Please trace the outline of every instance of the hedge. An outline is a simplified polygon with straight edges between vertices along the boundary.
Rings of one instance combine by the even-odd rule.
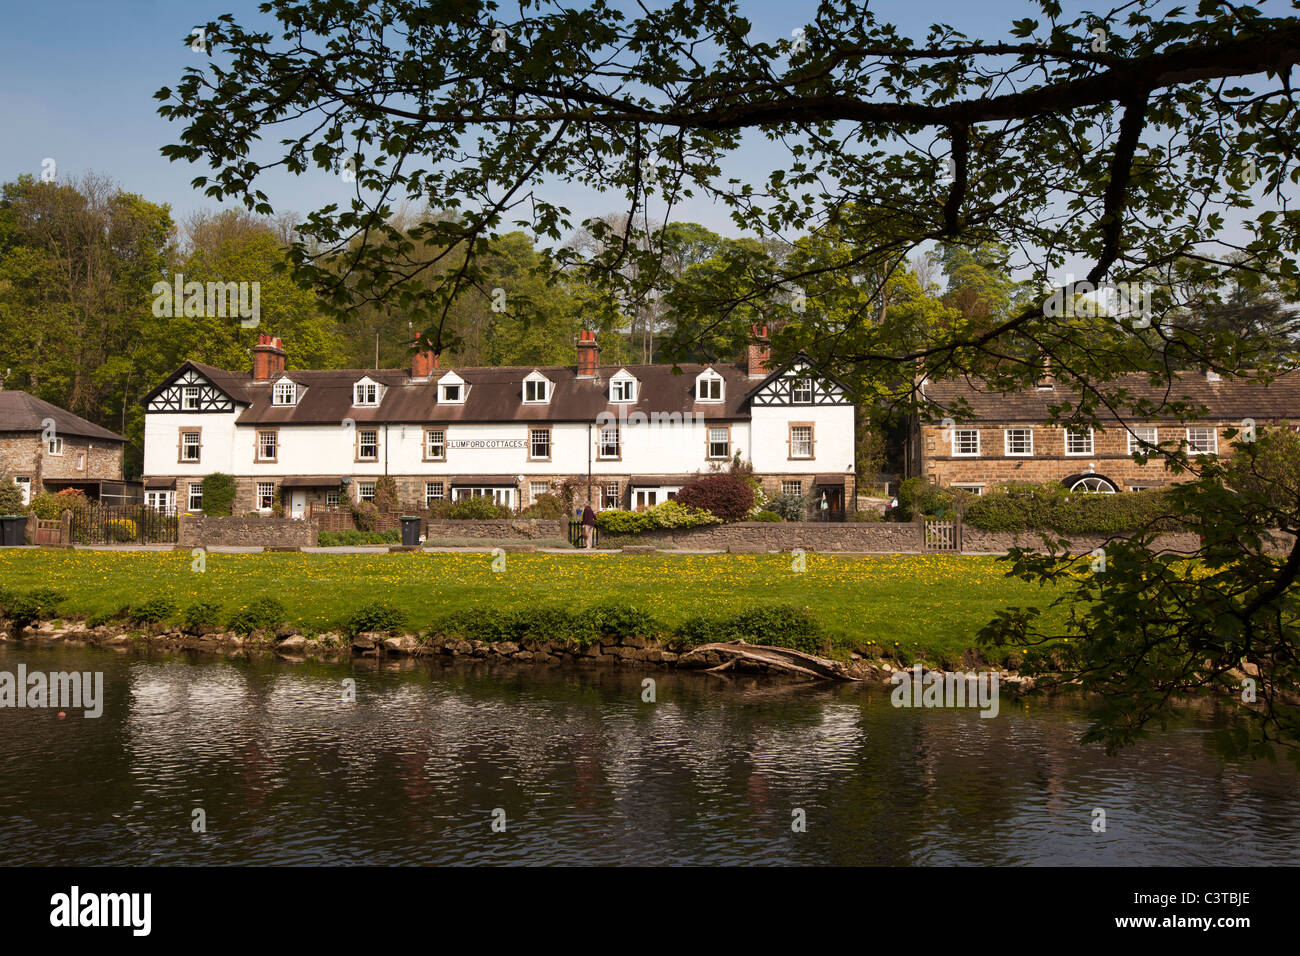
[[[669,500],[640,511],[625,511],[617,509],[606,509],[596,514],[596,525],[601,531],[609,534],[628,535],[654,530],[694,527],[721,523],[721,519],[708,512],[690,508],[679,501]]]
[[[966,505],[963,520],[971,527],[987,531],[1051,530],[1063,534],[1102,534],[1131,532],[1146,528],[1159,531],[1175,530],[1189,526],[1190,522],[1173,512],[1163,489],[1108,494],[1072,493],[1060,484],[1013,483],[975,498]]]

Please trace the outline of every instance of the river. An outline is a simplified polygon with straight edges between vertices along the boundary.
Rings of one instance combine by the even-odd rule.
[[[1003,700],[1000,716],[983,720],[975,710],[894,709],[886,689],[859,685],[789,685],[765,680],[603,668],[528,668],[499,664],[285,662],[2,644],[0,671],[102,671],[106,701],[100,718],[38,709],[0,709],[0,864],[890,864],[1293,864],[1300,859],[1300,774],[1287,765],[1219,759],[1214,743],[1227,718],[1206,707],[1115,758],[1077,742],[1088,721],[1080,702]],[[644,677],[656,680],[654,703],[643,701]],[[1105,832],[1093,829],[1096,809],[1105,811]],[[355,702],[345,701],[346,679],[355,680]]]

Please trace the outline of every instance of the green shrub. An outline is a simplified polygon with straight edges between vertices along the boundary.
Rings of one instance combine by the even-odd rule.
[[[377,529],[379,516],[378,508],[372,502],[364,500],[358,500],[350,503],[351,512],[357,529],[366,532],[373,532]]]
[[[399,544],[401,539],[400,530],[394,529],[387,531],[370,531],[350,530],[338,532],[328,531],[322,531],[318,533],[318,546],[323,547],[375,545],[380,544]]]
[[[132,606],[128,618],[131,623],[140,624],[155,624],[167,619],[176,611],[176,603],[171,599],[164,597],[155,597],[136,605]]]
[[[651,636],[660,632],[662,628],[648,612],[634,606],[609,603],[590,606],[578,613],[584,618],[586,629],[597,636]]]
[[[596,525],[599,530],[608,534],[629,535],[638,534],[648,529],[649,521],[645,516],[645,512],[627,511],[619,509],[606,509],[599,512],[596,516]]]
[[[506,506],[497,504],[490,497],[484,496],[463,497],[453,503],[446,509],[446,517],[455,520],[481,520],[502,519],[511,517],[512,511]]]
[[[750,644],[785,647],[815,654],[823,652],[827,640],[819,625],[806,611],[787,604],[778,604],[749,608],[723,617],[697,616],[689,618],[677,627],[677,634],[684,643],[692,645],[743,640]]]
[[[27,510],[23,502],[23,492],[14,481],[11,475],[0,473],[0,516],[10,516],[22,514]]]
[[[513,610],[493,608],[470,608],[443,615],[434,621],[429,630],[430,636],[451,637],[495,643],[506,641],[520,642],[529,639],[567,642],[582,645],[590,644],[602,636],[653,636],[662,630],[649,614],[635,607],[616,604],[602,604],[578,610],[561,607],[541,607]]]
[[[260,597],[251,601],[248,606],[238,610],[232,615],[227,624],[229,630],[239,633],[247,634],[254,630],[274,630],[283,623],[287,615],[286,607],[278,599],[270,597]]]
[[[790,494],[775,496],[767,500],[763,510],[773,512],[785,521],[804,521],[808,511],[810,496]]]
[[[49,587],[39,587],[28,592],[11,597],[6,603],[6,612],[16,630],[21,630],[42,619],[52,617],[56,609],[67,598],[64,593]]]
[[[596,514],[597,527],[604,533],[615,535],[633,535],[652,530],[688,528],[723,523],[721,519],[708,512],[690,508],[679,501],[669,500],[640,511],[625,511],[618,509],[607,509]]]
[[[406,611],[379,600],[373,600],[355,609],[348,617],[344,624],[344,633],[350,637],[362,632],[376,632],[397,630],[405,625],[407,618]]]
[[[236,482],[232,476],[222,473],[215,473],[205,477],[202,481],[202,511],[207,516],[226,516],[232,514],[236,493]]]
[[[1060,483],[1041,484],[1012,483],[972,500],[965,508],[964,521],[972,527],[988,531],[1050,530],[1062,534],[1107,534],[1131,532],[1147,527],[1157,530],[1170,530],[1185,524],[1173,513],[1164,489],[1108,494],[1070,492]]]
[[[10,603],[15,600],[18,595],[11,589],[0,587],[0,616],[4,616]]]
[[[397,511],[399,507],[397,483],[391,475],[383,475],[376,480],[375,487],[374,504],[381,513],[391,513]]]
[[[762,510],[751,516],[748,520],[759,522],[780,522],[784,521],[781,515],[771,510]]]
[[[520,514],[524,517],[545,520],[551,520],[563,518],[566,514],[564,504],[559,496],[552,494],[544,494],[538,496],[529,507]]]
[[[130,519],[121,518],[108,521],[105,525],[105,534],[108,541],[121,543],[135,541],[139,535],[137,523]]]
[[[218,626],[220,621],[221,605],[217,603],[205,601],[196,601],[187,606],[181,613],[180,618],[182,627],[187,633],[196,634],[201,633],[204,629]]]
[[[953,509],[954,497],[950,491],[928,482],[919,477],[904,480],[900,485],[898,496],[900,516],[903,521],[911,521],[921,516],[934,517],[946,516]]]

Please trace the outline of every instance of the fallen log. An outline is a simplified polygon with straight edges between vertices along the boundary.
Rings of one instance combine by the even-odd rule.
[[[700,645],[681,655],[676,664],[680,668],[706,667],[711,674],[733,669],[740,662],[762,665],[771,670],[811,679],[846,681],[858,681],[862,678],[851,675],[844,663],[787,648],[748,644],[743,641],[723,643],[713,643]],[[707,658],[711,652],[723,660],[715,665]]]

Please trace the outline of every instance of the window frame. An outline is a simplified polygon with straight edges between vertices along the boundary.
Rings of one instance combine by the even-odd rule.
[[[982,448],[982,437],[980,428],[960,428],[952,427],[950,438],[950,457],[957,458],[977,458],[981,456]],[[962,435],[975,434],[975,450],[971,452],[964,452],[958,450]]]
[[[815,387],[812,377],[802,375],[792,378],[790,396],[792,404],[809,405],[813,404],[815,399]],[[804,386],[807,391],[807,399],[801,399],[798,394]]]
[[[377,407],[381,402],[380,385],[372,381],[370,382],[354,382],[353,407]],[[373,400],[363,400],[363,390],[373,391]]]
[[[1082,430],[1067,428],[1063,430],[1063,449],[1065,457],[1087,457],[1095,454],[1095,438],[1094,429],[1090,427],[1086,429],[1087,449],[1079,451],[1070,451],[1071,437],[1083,437]]]
[[[272,387],[272,405],[281,407],[290,406],[295,406],[297,403],[297,384],[290,380],[278,380]],[[281,400],[281,391],[287,389],[290,397],[287,401]]]
[[[33,477],[28,475],[15,475],[13,479],[15,485],[18,486],[24,495],[24,506],[30,505],[31,499],[31,491],[33,483]]]
[[[732,431],[730,423],[719,425],[707,424],[705,428],[706,434],[706,460],[730,460],[732,456]],[[725,432],[725,454],[714,454],[714,440],[712,432],[716,430]]]
[[[200,386],[196,385],[181,385],[180,408],[181,411],[200,411],[202,402],[202,390]],[[192,392],[193,404],[188,404]]]
[[[621,501],[621,487],[618,481],[611,481],[605,483],[601,491],[603,506],[605,508],[615,509],[619,508]]]
[[[373,503],[377,489],[377,480],[356,481],[357,493],[357,501],[369,501]],[[368,497],[362,490],[368,486],[370,488]]]
[[[354,463],[377,463],[379,460],[379,428],[356,428],[356,438]],[[361,452],[363,443],[362,440],[363,435],[368,433],[373,433],[375,437],[374,440],[374,446],[375,452],[373,457],[362,457]]]
[[[787,436],[787,460],[796,461],[810,461],[815,460],[815,447],[816,443],[815,432],[815,422],[789,422]],[[808,452],[807,456],[795,454],[795,437],[794,432],[796,428],[808,428]]]
[[[441,501],[445,500],[446,492],[446,485],[444,481],[439,480],[437,481],[426,481],[424,489],[425,506],[427,510],[434,501]],[[433,492],[436,487],[437,492],[436,496]]]
[[[1142,452],[1149,454],[1156,450],[1154,446],[1158,443],[1158,426],[1130,426],[1125,428],[1127,433],[1127,447],[1129,456]],[[1135,433],[1140,430],[1152,432],[1150,442]],[[1143,449],[1143,445],[1151,446]]]
[[[259,481],[255,483],[255,510],[261,513],[268,513],[274,510],[276,491],[276,484],[272,481]],[[264,495],[263,488],[270,488],[269,493]],[[268,503],[265,505],[262,504],[264,496]]]
[[[781,496],[784,497],[792,496],[803,497],[803,481],[800,479],[787,480],[783,479],[780,486],[781,490]],[[788,486],[795,486],[795,490],[790,490]]]
[[[330,491],[325,493],[325,499],[324,504],[327,511],[336,511],[341,505],[341,501],[342,493],[338,491]]]
[[[541,377],[535,378],[524,378],[523,384],[522,399],[524,404],[548,404],[551,399],[551,383],[546,379]],[[529,386],[541,389],[541,397],[528,398]]]
[[[633,403],[637,401],[637,380],[630,376],[620,376],[612,379],[610,383],[610,403],[615,404],[622,404]],[[629,394],[623,397],[618,397],[614,392],[618,386],[628,390]]]
[[[63,437],[59,435],[55,435],[48,440],[45,444],[48,455],[55,457],[63,457],[65,450],[65,445]]]
[[[278,454],[280,447],[278,432],[279,428],[258,428],[255,432],[254,462],[259,463],[278,463]],[[274,454],[268,458],[263,455],[263,436],[270,436],[273,444]]]
[[[621,431],[617,423],[608,423],[598,427],[596,438],[597,450],[597,461],[620,461],[622,448],[621,437]],[[609,456],[605,452],[606,441],[605,435],[608,430],[613,430],[615,454]]]
[[[1026,458],[1034,457],[1034,430],[1032,426],[1028,427],[1019,426],[1015,427],[1004,428],[1004,457]],[[1012,432],[1028,432],[1028,451],[1012,451]]]
[[[551,426],[529,426],[527,440],[527,461],[551,461],[553,453],[553,439]],[[546,455],[542,456],[534,454],[534,434],[545,434]]]
[[[466,396],[467,384],[461,381],[459,382],[444,383],[440,382],[438,386],[438,404],[464,404]],[[455,399],[448,397],[448,389],[457,389],[457,396]]]
[[[177,464],[192,464],[201,462],[202,454],[202,427],[197,428],[185,426],[178,428]],[[198,440],[195,445],[196,455],[193,459],[185,457],[186,444],[185,439],[187,434],[198,435]]]
[[[447,458],[447,427],[443,425],[430,425],[423,427],[422,461],[429,462],[445,462]],[[430,453],[430,436],[435,433],[441,433],[441,444],[442,452],[440,456],[435,456]]]
[[[710,403],[720,403],[725,401],[725,379],[718,373],[710,369],[700,374],[695,381],[694,398],[695,402]],[[707,383],[711,386],[716,385],[717,397],[702,395],[702,386]]]
[[[194,513],[202,510],[202,482],[187,482],[187,506],[186,511],[189,513]],[[195,489],[197,489],[197,506],[195,505],[196,495]]]
[[[538,498],[551,493],[551,485],[549,481],[541,480],[529,480],[528,485],[529,497],[530,503],[536,503]],[[539,492],[538,487],[544,489]]]
[[[952,489],[961,490],[982,497],[985,487],[984,483],[957,482],[949,484]]]
[[[1186,445],[1189,453],[1199,456],[1218,455],[1218,428],[1213,426],[1186,426],[1185,432]],[[1199,450],[1192,446],[1192,431],[1208,432],[1211,445],[1210,450]]]

